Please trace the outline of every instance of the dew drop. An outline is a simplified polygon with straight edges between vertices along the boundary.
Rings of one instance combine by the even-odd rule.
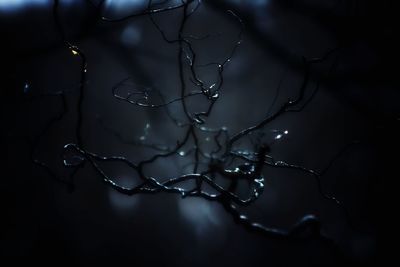
[[[25,94],[29,92],[30,88],[30,87],[28,83],[25,83],[23,90]]]

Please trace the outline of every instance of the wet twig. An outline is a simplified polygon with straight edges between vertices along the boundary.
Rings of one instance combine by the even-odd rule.
[[[277,98],[273,99],[271,107],[259,122],[233,134],[225,127],[213,129],[206,126],[206,122],[221,95],[224,83],[224,70],[233,58],[242,41],[244,26],[243,21],[232,11],[227,12],[238,22],[239,28],[237,39],[226,58],[221,62],[214,62],[204,65],[197,65],[197,54],[192,43],[198,41],[203,41],[205,37],[198,38],[186,33],[185,28],[188,21],[200,7],[201,1],[182,1],[175,5],[169,5],[170,0],[154,3],[150,0],[146,9],[120,18],[108,18],[101,16],[103,23],[119,22],[141,16],[147,15],[165,42],[177,46],[176,57],[179,80],[179,97],[165,100],[159,90],[130,84],[131,88],[125,95],[121,93],[121,88],[130,78],[118,82],[112,89],[112,95],[119,100],[137,106],[150,109],[164,109],[182,134],[176,144],[165,146],[137,141],[128,142],[137,146],[146,146],[153,149],[155,154],[138,162],[133,162],[123,156],[103,156],[86,149],[82,135],[83,129],[83,106],[85,102],[86,79],[88,67],[85,53],[77,46],[69,42],[59,18],[59,0],[54,0],[53,11],[55,24],[65,47],[71,51],[72,56],[78,56],[80,60],[80,78],[77,101],[76,141],[64,145],[65,152],[79,160],[64,160],[64,165],[73,169],[74,176],[84,164],[90,165],[105,184],[123,194],[129,195],[165,192],[178,194],[184,197],[198,197],[220,203],[236,222],[251,230],[270,237],[296,240],[301,239],[319,238],[330,242],[328,237],[322,235],[320,221],[314,215],[306,215],[287,230],[268,227],[253,221],[238,210],[239,206],[246,207],[255,202],[263,192],[265,179],[262,171],[265,166],[297,170],[315,177],[319,191],[323,197],[330,200],[343,207],[342,203],[334,197],[324,192],[320,179],[327,169],[319,173],[311,169],[287,163],[273,158],[269,146],[263,143],[256,143],[253,150],[238,150],[237,143],[254,132],[261,130],[287,113],[301,110],[312,100],[319,88],[319,83],[309,98],[305,97],[309,83],[312,65],[324,61],[332,52],[331,50],[321,58],[303,59],[304,77],[296,96],[283,103],[276,111],[272,113],[272,106],[276,104]],[[146,168],[157,162],[177,155],[192,158],[192,171],[176,177],[153,177],[146,172]],[[102,162],[107,162],[124,164],[135,172],[133,179],[140,181],[137,185],[130,188],[119,185],[102,167]],[[180,12],[181,18],[176,36],[167,36],[156,20],[155,15],[169,11]],[[210,85],[203,80],[198,73],[198,68],[216,66],[218,80]],[[188,98],[203,96],[209,105],[201,112],[193,112],[187,102]],[[168,107],[174,103],[178,103],[182,106],[186,122],[178,122],[170,113]],[[200,136],[203,132],[212,136],[215,146],[210,153],[206,153],[202,147]],[[236,190],[240,179],[248,181],[249,187],[247,197],[238,196]],[[231,182],[229,187],[224,187],[216,182],[217,175]],[[195,186],[190,189],[184,189],[178,184],[195,180]],[[47,170],[56,178],[50,167],[32,157],[33,161]],[[150,103],[149,93],[154,93],[160,98],[160,103]],[[118,139],[122,140],[121,135],[107,127],[103,127]],[[204,184],[210,186],[216,193],[208,193],[204,188]],[[230,167],[237,159],[243,160],[244,164]],[[50,122],[41,136],[55,123]],[[183,147],[190,147],[187,153],[182,152]],[[63,111],[56,121],[61,120]],[[64,92],[59,96],[64,100]],[[198,89],[190,90],[191,86]],[[102,8],[103,2],[97,8]],[[38,139],[34,143],[39,144]]]

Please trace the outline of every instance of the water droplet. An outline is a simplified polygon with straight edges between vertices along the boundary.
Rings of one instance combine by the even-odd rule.
[[[180,151],[179,154],[181,156],[185,156],[185,152],[184,151]]]
[[[81,164],[82,164],[85,159],[81,156],[77,155],[73,155],[73,156],[68,157],[63,160],[64,167],[65,166],[77,166]]]
[[[283,135],[279,134],[274,138],[277,140],[282,138],[282,136]]]
[[[212,96],[213,99],[217,99],[219,97],[219,93],[217,92],[215,92]]]
[[[30,89],[30,87],[28,83],[25,83],[24,88],[23,89],[24,93],[28,93]]]

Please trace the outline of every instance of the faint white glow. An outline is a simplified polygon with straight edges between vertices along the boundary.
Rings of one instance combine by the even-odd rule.
[[[148,136],[150,127],[151,127],[149,123],[147,123],[144,128],[144,134],[138,138],[140,139],[138,140],[142,141],[146,140]]]
[[[28,92],[30,88],[28,83],[25,83],[24,88],[24,93],[28,93]]]
[[[254,0],[250,2],[252,3],[251,4],[254,6],[266,6],[269,2],[271,0]]]
[[[179,154],[181,156],[185,156],[186,153],[184,151],[180,151]]]
[[[44,5],[50,3],[50,0],[0,0],[0,11],[14,11],[23,8],[35,6]]]
[[[35,7],[43,6],[47,5],[48,6],[52,4],[54,0],[0,0],[0,12],[12,12],[17,11],[28,8]],[[145,8],[147,4],[147,0],[106,0],[105,6],[110,8],[116,11],[123,11],[129,9],[129,11],[134,11],[139,8]],[[75,0],[60,0],[60,4],[74,4],[72,3],[78,4],[83,1]],[[171,1],[174,2],[176,1]]]
[[[148,0],[106,0],[105,3],[105,8],[115,12],[120,13],[122,13],[118,15],[129,14],[131,14],[135,12],[147,8],[148,2]],[[169,0],[171,1],[167,1],[167,3],[163,6],[172,6],[177,5],[182,3],[181,0]],[[157,1],[152,1],[156,4]]]
[[[125,27],[121,34],[121,41],[124,45],[129,46],[133,46],[138,44],[141,40],[142,35],[140,30],[136,27],[132,25],[129,25]],[[146,128],[150,128],[150,124],[146,125]]]
[[[195,232],[198,237],[200,237],[213,229],[221,224],[218,211],[216,209],[215,205],[209,201],[199,198],[189,198],[182,200],[180,199],[178,202],[180,211],[182,215],[191,225]]]
[[[38,7],[52,4],[54,0],[0,0],[0,12],[12,12],[21,10],[34,7]],[[61,5],[62,4],[66,4],[66,5],[74,3],[78,3],[78,1],[74,0],[60,0]]]
[[[231,0],[229,1],[234,3],[234,4],[247,6],[254,7],[260,7],[265,6],[271,1],[269,0],[254,0],[250,1],[244,0]]]
[[[111,188],[109,188],[108,195],[110,203],[115,209],[118,212],[124,212],[128,211],[130,212],[132,211],[138,206],[139,202],[139,196],[137,195],[130,196],[122,194],[119,192]],[[134,186],[135,184],[132,178],[133,177],[129,177],[125,176],[118,180],[118,184],[129,188]]]
[[[114,11],[120,12],[121,11],[126,11],[128,8],[129,12],[131,12],[137,10],[141,8],[145,8],[147,4],[147,1],[145,0],[106,0],[105,5],[106,8],[109,8],[113,10]]]
[[[278,130],[274,130],[274,132],[281,132],[275,136],[275,140],[281,139],[283,136],[288,134],[289,132],[290,131],[286,130],[282,132]]]

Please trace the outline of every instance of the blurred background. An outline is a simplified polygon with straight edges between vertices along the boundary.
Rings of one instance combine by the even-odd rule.
[[[394,1],[274,0],[205,0],[188,22],[185,34],[210,37],[193,41],[199,65],[225,61],[234,47],[242,25],[226,10],[232,10],[243,20],[244,30],[240,47],[225,68],[220,99],[206,125],[212,127],[227,127],[231,134],[257,123],[270,110],[277,110],[280,105],[297,94],[304,74],[302,58],[322,57],[328,51],[335,49],[325,61],[313,66],[307,96],[320,84],[319,91],[303,111],[285,115],[267,126],[262,133],[238,144],[246,149],[254,138],[271,144],[271,153],[276,159],[322,171],[348,143],[359,142],[343,151],[322,179],[324,191],[339,198],[349,211],[350,225],[340,208],[320,196],[314,178],[298,171],[264,168],[265,191],[258,201],[243,211],[251,218],[268,226],[288,229],[305,214],[315,214],[321,219],[323,232],[339,245],[337,251],[318,241],[294,242],[269,239],[250,232],[234,222],[220,205],[201,199],[181,199],[178,195],[165,194],[125,196],[107,187],[89,165],[79,171],[74,180],[74,190],[54,179],[30,160],[30,142],[43,133],[43,128],[63,111],[63,101],[57,96],[38,96],[63,90],[67,92],[65,115],[40,138],[34,157],[48,164],[60,178],[67,176],[69,171],[63,167],[63,145],[75,141],[76,109],[80,75],[80,59],[62,44],[53,17],[51,0],[0,0],[2,75],[1,98],[2,146],[6,151],[1,174],[1,192],[4,215],[2,221],[1,256],[19,262],[84,265],[241,266],[374,266],[385,260],[384,231],[390,231],[387,209],[392,201],[385,190],[393,184],[392,166],[396,166],[400,116],[399,95],[396,64],[399,58],[396,21],[397,11]],[[87,81],[85,87],[82,136],[85,148],[101,155],[120,155],[137,162],[154,154],[151,149],[135,144],[138,140],[164,145],[173,145],[183,134],[182,129],[175,127],[163,109],[145,109],[114,99],[111,88],[129,76],[123,87],[157,88],[168,100],[179,96],[177,55],[178,45],[167,44],[146,15],[115,23],[101,22],[98,13],[114,18],[141,11],[148,5],[146,0],[107,0],[101,10],[94,8],[98,1],[61,0],[60,19],[68,40],[84,51],[87,59]],[[176,156],[156,162],[147,172],[156,177],[169,177],[190,172],[191,157]],[[133,171],[123,165],[112,164],[101,166],[120,184],[131,187],[139,182]],[[175,37],[181,16],[180,9],[153,16],[167,35]],[[199,69],[199,73],[209,87],[217,80],[217,70],[213,65]],[[188,102],[193,111],[203,111],[205,104],[201,98],[194,97]],[[185,119],[179,104],[169,107],[176,118]],[[203,134],[201,143],[209,148],[211,136]],[[173,6],[181,1],[167,1]]]

